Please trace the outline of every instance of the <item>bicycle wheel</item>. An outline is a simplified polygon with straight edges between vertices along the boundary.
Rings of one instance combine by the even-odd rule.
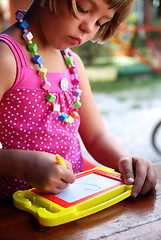
[[[161,121],[159,122],[158,123],[154,129],[152,135],[152,144],[157,153],[161,154]]]

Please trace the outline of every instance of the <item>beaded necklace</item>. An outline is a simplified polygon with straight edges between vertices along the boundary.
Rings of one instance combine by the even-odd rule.
[[[80,97],[82,93],[82,90],[80,90],[78,85],[80,81],[78,78],[78,71],[73,62],[73,59],[71,55],[68,50],[69,49],[62,50],[61,53],[69,70],[72,77],[72,82],[74,86],[73,94],[75,101],[74,99],[73,105],[75,109],[69,114],[69,115],[65,113],[60,111],[60,105],[55,103],[56,98],[55,95],[50,92],[50,89],[51,85],[46,76],[47,74],[47,69],[43,66],[42,61],[43,63],[43,59],[40,55],[36,54],[38,49],[37,44],[32,42],[33,37],[32,33],[28,31],[28,27],[29,27],[28,23],[24,20],[24,16],[26,12],[26,11],[19,10],[14,14],[16,14],[16,18],[18,22],[18,27],[22,30],[23,34],[23,37],[27,44],[29,52],[33,53],[34,58],[33,56],[32,60],[34,63],[39,65],[38,76],[40,76],[42,80],[41,86],[43,90],[45,90],[46,94],[45,99],[51,103],[54,112],[55,112],[59,113],[59,117],[58,119],[62,122],[72,124],[75,119],[79,117],[78,110],[81,106]],[[66,91],[68,88],[68,80],[64,77],[61,81],[60,86],[63,91]]]

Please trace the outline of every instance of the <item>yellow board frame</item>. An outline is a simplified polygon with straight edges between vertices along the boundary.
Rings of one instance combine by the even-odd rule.
[[[32,189],[24,191],[19,190],[13,194],[13,198],[14,204],[18,209],[24,210],[34,215],[41,225],[50,227],[59,225],[79,219],[95,213],[102,210],[107,208],[123,200],[131,195],[132,189],[133,186],[124,184],[121,174],[114,171],[114,170],[108,168],[104,168],[96,167],[98,168],[91,169],[81,173],[77,174],[76,177],[81,177],[97,171],[101,173],[102,171],[102,176],[107,173],[111,178],[119,180],[121,184],[120,185],[102,193],[68,207],[64,207],[41,196],[33,192],[36,189]]]

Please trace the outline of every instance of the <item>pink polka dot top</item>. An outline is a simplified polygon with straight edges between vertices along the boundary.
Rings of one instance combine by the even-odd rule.
[[[83,162],[80,145],[78,137],[78,130],[80,123],[80,118],[75,119],[72,124],[63,123],[58,119],[59,113],[53,111],[51,103],[45,100],[45,91],[41,87],[41,79],[37,74],[37,70],[32,68],[31,67],[24,50],[19,43],[9,36],[5,34],[0,34],[0,41],[4,41],[10,48],[14,55],[17,65],[17,77],[14,84],[3,96],[0,102],[0,141],[2,144],[4,149],[15,149],[28,150],[43,151],[55,154],[60,154],[65,159],[72,163],[74,174],[83,171]],[[73,101],[74,101],[73,90],[73,86],[70,72],[67,70],[60,73],[55,73],[47,72],[47,78],[51,85],[50,91],[56,96],[56,103],[61,105],[61,112],[69,114],[74,110]],[[0,198],[11,197],[14,192],[20,189],[22,190],[27,189],[31,186],[24,180],[5,177],[0,177]],[[61,89],[61,83],[64,78],[68,80],[68,87],[65,91]],[[69,50],[73,58],[75,66],[77,66],[74,56],[71,50]]]

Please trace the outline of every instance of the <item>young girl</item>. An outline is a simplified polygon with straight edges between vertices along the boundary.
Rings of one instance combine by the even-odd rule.
[[[1,74],[0,83],[0,141],[4,147],[0,151],[0,198],[11,197],[14,192],[19,189],[28,189],[31,185],[44,192],[50,192],[57,194],[67,187],[68,183],[74,183],[76,173],[83,171],[83,161],[78,136],[78,131],[86,148],[96,161],[106,166],[116,169],[122,173],[126,184],[134,184],[132,194],[134,198],[139,194],[144,194],[156,186],[156,176],[152,165],[148,160],[138,157],[133,157],[106,131],[92,96],[90,86],[82,63],[79,57],[68,48],[80,45],[90,40],[103,42],[111,37],[133,8],[134,0],[34,0],[31,6],[27,12],[17,11],[16,16],[17,22],[9,28],[0,34],[0,70]],[[66,168],[58,164],[55,155],[60,154],[65,160]]]

